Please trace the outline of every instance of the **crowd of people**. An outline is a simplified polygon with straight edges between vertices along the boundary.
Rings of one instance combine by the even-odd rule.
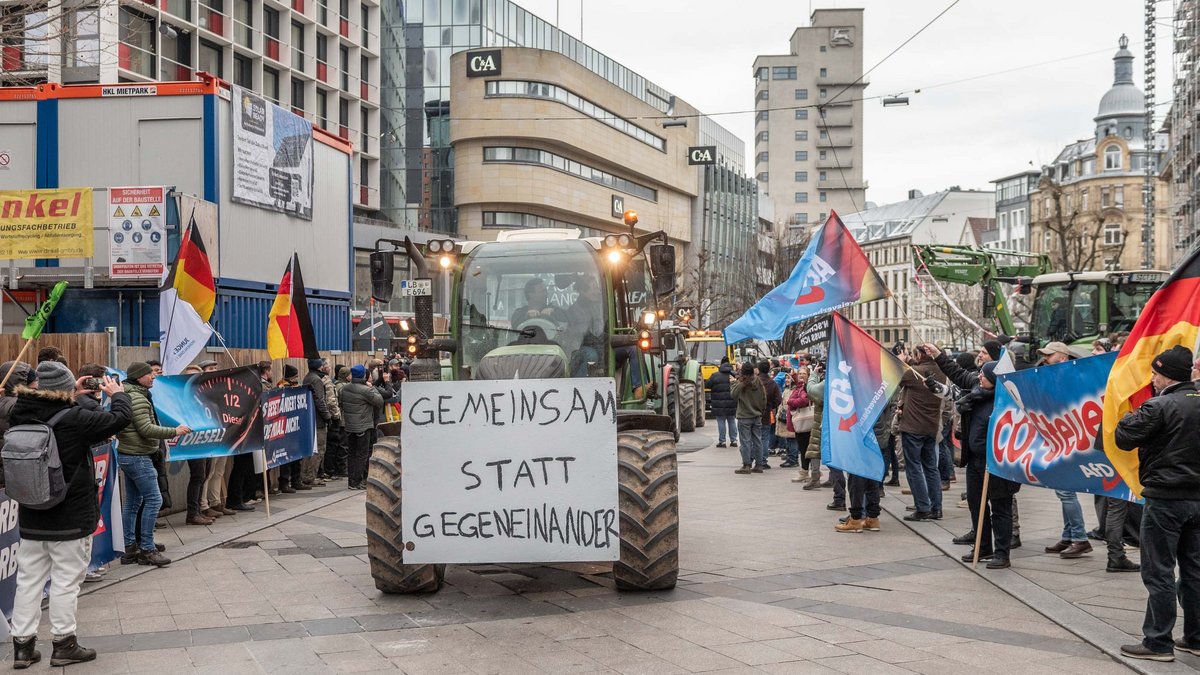
[[[1026,344],[1001,336],[973,350],[952,354],[930,343],[909,349],[899,344],[892,351],[906,366],[901,384],[873,428],[888,474],[882,482],[847,474],[831,467],[822,481],[820,454],[824,385],[821,366],[801,357],[798,366],[768,360],[736,366],[726,360],[707,382],[718,430],[717,447],[739,447],[742,462],[735,474],[763,473],[775,451],[785,457],[781,467],[796,467],[804,490],[833,489],[829,510],[847,513],[834,525],[837,532],[880,531],[880,500],[886,487],[901,487],[899,473],[903,469],[907,485],[901,493],[912,498],[905,521],[918,522],[943,519],[943,495],[952,492],[957,467],[965,469],[965,486],[956,505],[970,510],[972,529],[952,539],[954,544],[972,547],[961,556],[964,562],[982,561],[990,571],[1011,567],[1011,551],[1022,546],[1017,497],[1022,485],[992,474],[986,482],[988,425],[994,406],[998,360],[1007,346],[1016,369],[1054,365],[1085,356],[1062,342],[1050,342],[1030,353]],[[1149,594],[1142,643],[1122,646],[1122,653],[1135,659],[1172,660],[1174,649],[1200,655],[1200,441],[1194,431],[1200,423],[1200,405],[1195,404],[1200,378],[1200,363],[1187,348],[1176,346],[1152,360],[1154,397],[1119,422],[1115,437],[1121,450],[1138,451],[1145,504],[1094,495],[1097,526],[1089,531],[1078,493],[1056,489],[1064,523],[1059,541],[1044,547],[1044,554],[1069,559],[1083,558],[1094,551],[1089,539],[1105,543],[1107,573],[1140,572]],[[1118,334],[1093,342],[1090,356],[1119,350],[1127,334]],[[1184,636],[1172,641],[1177,597],[1185,616]],[[1140,564],[1130,559],[1127,553],[1140,550]]]
[[[165,426],[158,419],[153,400],[154,382],[164,371],[156,360],[129,363],[122,382],[97,363],[80,364],[73,372],[60,349],[48,347],[39,351],[36,363],[10,361],[0,364],[0,378],[8,379],[0,394],[0,435],[17,425],[47,425],[55,439],[65,485],[62,501],[48,508],[19,507],[18,525],[22,542],[17,554],[17,588],[12,620],[14,668],[26,668],[42,659],[36,645],[44,588],[49,580],[49,617],[54,638],[51,665],[59,666],[93,660],[96,652],[77,644],[75,614],[81,584],[99,579],[104,569],[89,572],[92,538],[100,518],[98,486],[93,465],[93,449],[117,442],[117,459],[123,479],[122,522],[125,548],[120,563],[162,567],[170,564],[165,545],[155,541],[155,530],[165,526],[159,519],[172,509],[166,467],[169,451],[165,442],[193,432],[187,425]],[[332,366],[326,359],[309,359],[303,380],[296,367],[285,363],[281,378],[276,381],[270,360],[255,365],[265,390],[282,387],[307,387],[313,394],[317,438],[315,454],[270,470],[266,478],[256,471],[252,455],[187,460],[189,474],[186,491],[186,525],[211,526],[220,518],[256,510],[256,504],[274,494],[293,494],[344,479],[348,490],[365,490],[370,449],[376,439],[376,427],[398,413],[401,383],[408,377],[407,362],[373,359],[364,364]],[[207,360],[185,368],[184,376],[219,370],[217,361]]]

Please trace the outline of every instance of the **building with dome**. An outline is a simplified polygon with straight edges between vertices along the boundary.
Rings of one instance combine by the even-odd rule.
[[[1160,167],[1167,147],[1166,134],[1156,133],[1150,148],[1145,143],[1145,98],[1133,79],[1133,55],[1128,49],[1128,39],[1122,35],[1114,58],[1114,85],[1101,97],[1091,137],[1066,145],[1051,164],[1044,166],[1035,191],[1030,194],[1030,251],[1049,253],[1057,271],[1141,269],[1143,257],[1142,227],[1144,222],[1142,195],[1148,161],[1155,168]],[[1166,209],[1157,208],[1153,230],[1154,268],[1169,270],[1173,251]],[[1155,178],[1156,204],[1165,204],[1167,193],[1165,182]]]

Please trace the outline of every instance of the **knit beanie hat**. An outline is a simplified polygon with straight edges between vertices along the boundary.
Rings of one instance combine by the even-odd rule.
[[[1190,380],[1193,360],[1191,351],[1180,345],[1176,345],[1158,355],[1152,362],[1152,369],[1159,374],[1177,382],[1185,382]],[[44,382],[41,387],[45,388]]]
[[[56,361],[44,361],[37,366],[37,373],[40,389],[47,391],[74,391],[77,379],[67,366]]]
[[[982,369],[983,376],[994,385],[997,381],[997,377],[995,370],[997,366],[997,362],[993,361],[985,364]]]
[[[37,380],[37,372],[27,362],[7,361],[0,365],[0,380],[9,374],[9,370],[13,371],[5,386],[8,391],[12,391],[17,385],[28,385]]]
[[[351,376],[354,379],[362,379],[366,377],[366,368],[360,364],[356,364],[350,368]]]
[[[1001,344],[996,340],[991,340],[984,342],[983,347],[994,362],[1000,358],[1001,350]]]
[[[150,365],[144,362],[132,362],[126,369],[126,380],[131,381],[135,381],[151,373],[152,369]]]
[[[298,377],[299,373],[298,369],[294,366],[290,364],[285,364],[283,368],[283,374],[285,379],[294,379]]]
[[[307,364],[310,370],[318,370],[324,365],[325,361],[323,358],[316,358],[312,359],[308,359]]]

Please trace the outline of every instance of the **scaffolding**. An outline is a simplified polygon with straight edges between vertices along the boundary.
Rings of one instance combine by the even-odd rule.
[[[1170,196],[1169,212],[1174,226],[1176,252],[1173,257],[1178,260],[1200,243],[1200,221],[1197,216],[1200,199],[1200,145],[1197,138],[1197,128],[1200,123],[1200,81],[1196,68],[1200,55],[1200,0],[1175,0],[1173,22],[1173,100],[1167,123],[1171,138],[1168,161],[1163,176],[1169,180]]]

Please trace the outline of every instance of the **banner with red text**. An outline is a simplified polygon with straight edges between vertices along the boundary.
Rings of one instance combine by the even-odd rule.
[[[1096,447],[1103,417],[1103,402],[1108,375],[1117,356],[1114,352],[1049,366],[1023,370],[1000,375],[996,387],[995,404],[989,427],[987,466],[989,473],[1017,482],[1054,489],[1089,493],[1132,501],[1138,501],[1102,450]]]

